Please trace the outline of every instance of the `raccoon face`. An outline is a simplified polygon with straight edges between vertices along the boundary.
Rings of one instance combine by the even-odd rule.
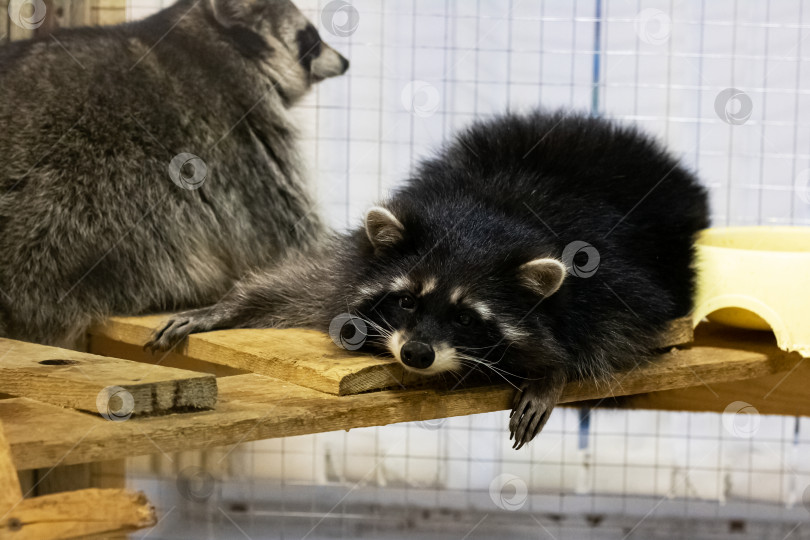
[[[348,68],[350,62],[321,40],[319,33],[306,17],[288,0],[208,0],[215,19],[237,43],[246,56],[259,63],[261,68],[289,101],[293,102],[305,94],[312,84],[327,78],[343,74]]]
[[[367,213],[365,222],[368,239],[377,254],[390,258],[378,266],[383,275],[376,275],[358,291],[361,301],[357,303],[357,310],[372,326],[370,334],[377,336],[377,348],[386,350],[408,369],[426,375],[458,370],[482,364],[500,371],[511,362],[500,363],[515,343],[534,346],[535,338],[541,338],[543,332],[525,321],[526,307],[509,300],[516,297],[545,298],[555,293],[562,284],[566,273],[565,265],[553,258],[543,257],[524,262],[502,275],[494,275],[481,270],[481,275],[455,275],[453,271],[458,265],[453,263],[453,253],[410,256],[402,245],[407,234],[404,226],[390,211],[376,206]],[[425,258],[430,258],[432,264],[426,264]]]

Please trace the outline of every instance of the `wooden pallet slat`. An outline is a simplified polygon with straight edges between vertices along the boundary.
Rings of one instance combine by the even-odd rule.
[[[27,397],[48,403],[94,413],[121,411],[121,415],[159,414],[190,409],[210,409],[215,405],[217,397],[216,379],[211,375],[79,352],[0,338],[0,393]],[[119,387],[126,392],[116,394]]]
[[[347,395],[388,388],[409,387],[428,384],[438,378],[421,376],[408,371],[395,359],[388,357],[375,357],[362,353],[343,350],[334,344],[328,335],[314,330],[298,329],[233,329],[191,335],[171,356],[218,364],[292,382],[299,385],[336,395]],[[150,339],[153,331],[166,319],[166,315],[141,317],[113,318],[103,325],[93,328],[90,333],[89,350],[94,353],[115,355],[121,352],[115,346],[126,345],[139,348]],[[660,348],[666,348],[690,342],[693,336],[691,318],[673,320],[668,331],[662,334]],[[129,349],[129,354],[137,354],[137,359],[148,360],[149,354]],[[152,361],[162,358],[166,353],[152,355]]]

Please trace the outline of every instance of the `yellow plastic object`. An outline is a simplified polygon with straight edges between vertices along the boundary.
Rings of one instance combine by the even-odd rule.
[[[737,327],[773,331],[779,347],[788,351],[798,351],[803,357],[810,357],[810,227],[729,227],[703,230],[697,242],[698,262],[698,284],[693,321],[696,326],[703,318]]]

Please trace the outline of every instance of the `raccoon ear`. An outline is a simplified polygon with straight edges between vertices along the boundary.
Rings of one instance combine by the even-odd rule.
[[[403,239],[404,227],[400,221],[388,210],[382,207],[376,206],[368,210],[365,217],[365,227],[367,235],[370,241],[375,249],[390,247],[394,245]]]
[[[535,292],[545,297],[551,296],[559,289],[563,282],[566,274],[566,269],[562,262],[556,259],[550,258],[541,258],[527,262],[519,267],[519,274],[524,284]]]
[[[253,9],[255,5],[255,0],[209,0],[216,21],[224,27],[229,28],[236,26],[250,26],[255,18],[253,15]]]

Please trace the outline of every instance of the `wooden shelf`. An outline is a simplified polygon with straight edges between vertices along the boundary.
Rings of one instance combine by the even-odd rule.
[[[237,329],[193,334],[176,347],[176,352],[152,354],[143,350],[143,344],[149,340],[155,328],[160,327],[167,315],[143,317],[111,318],[104,325],[91,329],[88,346],[90,353],[199,370],[200,362],[211,372],[221,375],[249,372],[285,380],[309,388],[336,395],[347,395],[383,389],[432,385],[442,378],[420,376],[405,370],[399,362],[390,357],[375,357],[368,354],[344,350],[335,345],[328,335],[314,330],[296,329]],[[662,349],[691,342],[693,337],[691,318],[674,320],[660,338]]]
[[[114,459],[143,454],[205,448],[254,440],[488,412],[509,409],[515,388],[502,384],[450,389],[439,387],[384,390],[341,396],[302,386],[264,375],[239,372],[217,378],[219,398],[213,410],[149,417],[133,417],[125,421],[109,421],[99,416],[23,397],[0,399],[0,413],[17,469],[27,469]],[[774,404],[773,411],[783,414],[810,414],[805,390],[810,381],[810,369],[798,354],[785,353],[776,347],[771,334],[763,333],[720,332],[711,327],[700,327],[691,346],[664,353],[657,359],[618,376],[609,384],[596,385],[591,382],[569,384],[561,401],[567,403],[654,392],[642,405],[665,403],[666,391],[694,387],[690,392],[744,380],[737,388],[751,388],[750,380],[767,381],[756,386]],[[730,396],[716,398],[709,392],[711,399],[703,399],[703,410],[723,410],[732,400],[746,398]],[[774,391],[766,387],[773,374],[784,379]],[[118,342],[119,350],[137,348],[134,344]],[[786,393],[788,397],[782,401],[774,397]],[[750,393],[739,395],[754,399]],[[174,362],[191,361],[175,358]],[[542,444],[542,436],[534,444]]]

